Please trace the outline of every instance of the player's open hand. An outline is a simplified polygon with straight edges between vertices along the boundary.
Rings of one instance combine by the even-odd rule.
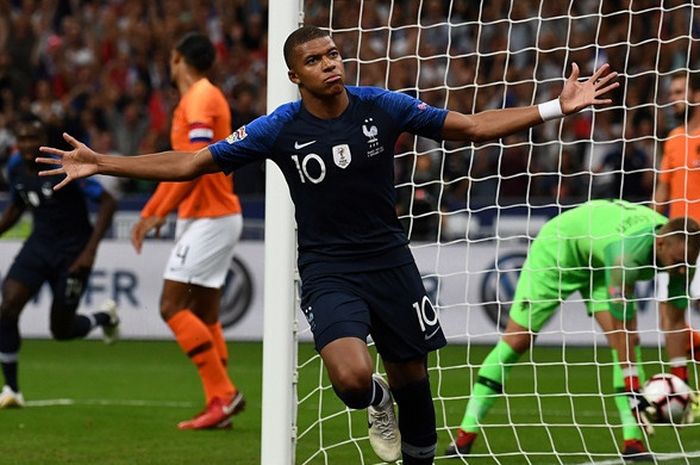
[[[73,180],[87,177],[92,175],[98,173],[98,154],[91,149],[68,134],[64,132],[63,137],[74,149],[70,151],[66,151],[51,147],[44,146],[40,147],[40,151],[44,153],[53,155],[55,157],[36,157],[35,162],[50,165],[59,165],[58,168],[43,170],[38,173],[41,176],[50,176],[63,174],[67,175],[63,180],[53,187],[54,191],[63,187]]]
[[[155,229],[156,238],[160,236],[160,229],[165,223],[165,218],[154,216],[142,218],[133,226],[131,233],[131,242],[137,254],[140,254],[144,240],[150,230]]]
[[[565,83],[559,98],[562,112],[567,115],[577,112],[590,105],[608,105],[612,103],[611,98],[600,98],[620,85],[614,80],[618,77],[618,72],[611,72],[608,64],[601,65],[588,80],[579,83],[579,66],[575,63],[571,64],[572,71]]]

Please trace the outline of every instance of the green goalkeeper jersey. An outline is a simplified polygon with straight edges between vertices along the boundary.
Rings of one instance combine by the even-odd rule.
[[[594,200],[566,212],[552,219],[543,226],[536,240],[540,244],[539,250],[548,250],[550,257],[553,251],[564,280],[567,275],[576,280],[587,280],[591,272],[604,271],[611,312],[618,315],[634,313],[633,291],[636,282],[652,279],[657,270],[654,262],[654,243],[656,230],[669,219],[649,208],[620,200]],[[668,302],[679,308],[686,308],[688,304],[686,288],[686,278],[692,279],[692,267],[688,267],[688,277],[671,275],[668,290]]]

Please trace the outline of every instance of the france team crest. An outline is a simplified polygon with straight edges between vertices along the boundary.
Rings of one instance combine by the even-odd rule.
[[[339,167],[343,169],[347,168],[351,161],[351,154],[350,149],[348,144],[337,145],[332,147],[334,163]]]

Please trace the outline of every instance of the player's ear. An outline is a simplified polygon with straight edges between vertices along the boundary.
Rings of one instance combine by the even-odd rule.
[[[661,236],[657,236],[655,239],[655,248],[656,260],[658,261],[660,256],[662,255],[664,247],[664,238]]]
[[[290,81],[296,85],[298,85],[302,82],[301,81],[296,73],[292,70],[288,70],[288,77]]]
[[[171,65],[175,65],[179,63],[181,59],[182,61],[183,56],[178,50],[174,49],[173,49],[171,53],[171,59],[170,57]]]
[[[694,90],[694,92],[691,88],[691,93],[693,100],[691,103],[699,103],[700,101],[700,90]]]

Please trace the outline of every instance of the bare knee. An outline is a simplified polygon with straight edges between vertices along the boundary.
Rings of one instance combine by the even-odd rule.
[[[371,388],[371,379],[373,371],[371,365],[360,363],[349,363],[334,368],[331,381],[335,389],[346,392],[365,392]]]
[[[165,292],[161,297],[160,308],[160,314],[162,319],[166,322],[172,318],[176,314],[186,308],[186,303],[180,300],[167,295]]]
[[[0,317],[4,320],[18,320],[21,312],[21,307],[17,306],[12,302],[7,300],[3,300],[0,304]]]
[[[669,331],[674,331],[684,329],[686,326],[685,316],[685,312],[682,310],[674,308],[671,308],[664,320],[665,327],[664,330]]]
[[[0,302],[0,318],[12,320],[18,320],[26,301],[26,297],[10,292],[4,292],[2,302]]]
[[[166,322],[172,318],[175,314],[181,310],[183,309],[181,308],[175,308],[174,306],[168,305],[163,305],[161,302],[160,313],[161,319]]]
[[[185,309],[189,309],[194,311],[193,305],[196,301],[195,290],[193,286],[189,284],[167,280],[165,279],[160,300],[160,314],[162,319],[166,322],[179,312]]]
[[[532,332],[521,326],[511,320],[508,323],[505,333],[502,338],[515,352],[521,354],[527,351],[531,346],[535,336]]]
[[[336,370],[336,375],[332,381],[333,387],[336,394],[343,402],[348,407],[354,409],[363,409],[368,407],[372,399],[372,370],[365,367],[357,366],[350,366]]]
[[[352,408],[363,408],[367,406],[371,395],[373,364],[364,341],[353,337],[345,337],[331,342],[321,349],[320,353],[335,391],[345,404]]]
[[[629,340],[630,338],[630,343],[632,346],[633,347],[639,346],[640,344],[640,338],[637,332],[630,334]]]

